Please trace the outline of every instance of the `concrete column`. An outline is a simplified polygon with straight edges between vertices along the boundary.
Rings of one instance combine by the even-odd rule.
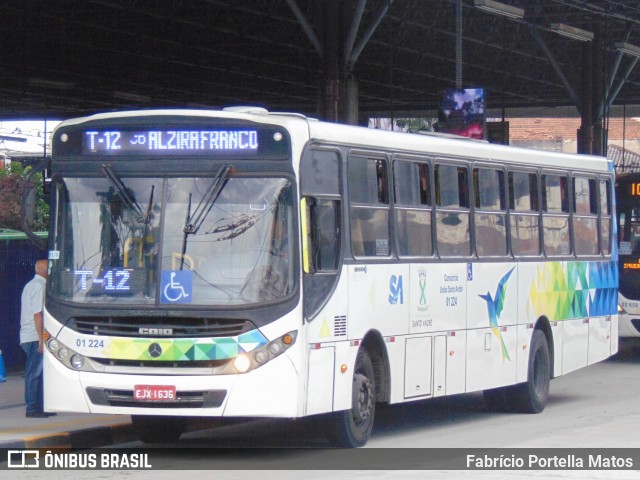
[[[340,81],[336,78],[324,78],[319,82],[318,95],[318,118],[326,121],[337,122],[339,119],[338,110],[339,112],[340,90]]]
[[[358,83],[356,79],[352,78],[349,78],[341,82],[339,105],[340,105],[340,115],[339,122],[352,125],[358,125],[359,112],[358,91]]]

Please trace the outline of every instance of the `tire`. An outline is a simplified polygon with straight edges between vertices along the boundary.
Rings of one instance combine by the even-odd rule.
[[[486,390],[483,393],[485,404],[490,411],[501,412],[537,413],[543,412],[548,400],[551,371],[551,362],[548,344],[545,334],[540,330],[535,330],[531,342],[529,352],[527,381],[521,384]]]
[[[177,441],[185,429],[185,417],[151,416],[132,415],[131,417],[133,430],[141,441],[145,443],[171,443]]]
[[[543,411],[548,401],[551,375],[551,359],[547,339],[544,333],[540,330],[535,330],[531,341],[528,365],[528,371],[527,382],[514,386],[514,406],[516,411],[524,413],[539,413]]]
[[[332,445],[336,447],[353,448],[364,446],[370,437],[374,422],[376,398],[376,389],[374,372],[371,360],[365,349],[359,351],[354,369],[352,393],[352,409],[332,413],[328,415],[328,423],[327,434]]]

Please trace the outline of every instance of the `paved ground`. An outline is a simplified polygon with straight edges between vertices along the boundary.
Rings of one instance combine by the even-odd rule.
[[[131,428],[130,417],[126,415],[112,415],[69,413],[60,413],[56,416],[47,418],[25,418],[24,379],[21,372],[7,375],[6,382],[0,383],[0,448],[89,448],[121,444],[138,440]],[[633,428],[636,411],[617,411],[610,397],[622,396],[633,402],[637,402],[636,392],[638,387],[636,369],[640,355],[640,346],[634,343],[622,349],[616,357],[598,366],[585,369],[582,374],[588,375],[600,368],[613,369],[591,386],[606,396],[600,403],[606,414],[590,417],[591,430],[603,431],[598,422],[604,422],[613,433],[606,438],[601,435],[583,435],[586,443],[590,437],[608,441],[600,446],[619,447],[635,447],[637,443],[637,428]],[[394,447],[427,447],[431,445],[416,443],[416,432],[409,430],[394,439]],[[382,414],[378,421],[378,434],[369,442],[371,447],[389,447],[385,444],[379,444],[386,436],[379,432],[385,426]],[[558,391],[559,385],[554,384],[554,394],[559,400],[559,408],[563,407],[562,399],[571,397],[571,392]],[[446,426],[448,442],[462,446],[450,426]],[[544,443],[548,448],[565,446],[560,437],[556,440],[545,439]],[[464,422],[461,427],[463,438],[469,438],[469,422]],[[510,420],[513,426],[528,420],[527,415]],[[396,419],[389,423],[392,432],[404,423]],[[416,423],[415,413],[410,407],[399,406],[396,410],[405,408],[410,411],[412,423]],[[432,429],[438,426],[426,413],[423,422],[428,422]],[[553,437],[558,436],[563,424],[555,425]],[[572,446],[593,446],[588,444],[575,444],[576,438],[574,434]],[[483,431],[482,435],[485,440],[491,437],[490,432]],[[605,379],[619,382],[614,385],[606,385]],[[576,426],[572,424],[566,428],[574,433]],[[446,443],[438,442],[438,447],[453,446]],[[207,439],[206,430],[197,437]],[[215,442],[207,440],[209,446],[218,446]],[[487,443],[468,440],[474,445]],[[246,446],[246,438],[237,441]],[[566,408],[574,408],[576,400]],[[219,437],[222,431],[218,430],[214,434]],[[199,426],[195,426],[187,430],[197,430]],[[619,388],[620,382],[627,388]],[[561,383],[566,380],[560,379],[555,381]],[[571,377],[580,376],[579,372]]]
[[[7,375],[7,381],[0,384],[0,448],[20,448],[57,447],[72,448],[105,446],[124,441],[128,441],[135,438],[132,432],[129,416],[63,413],[47,418],[25,418],[24,379],[21,373]]]

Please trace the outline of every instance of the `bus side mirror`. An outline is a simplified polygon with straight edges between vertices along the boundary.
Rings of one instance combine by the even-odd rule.
[[[300,213],[302,253],[302,261],[304,274],[314,273],[311,257],[312,242],[310,221],[311,215],[311,209],[313,204],[313,200],[307,197],[303,197],[300,202]]]
[[[340,241],[340,201],[334,198],[312,197],[306,197],[301,200],[300,211],[302,238],[302,249],[303,269],[304,273],[331,273],[336,271],[339,263]]]
[[[22,206],[21,205],[22,230],[33,243],[41,250],[46,251],[47,247],[47,240],[34,234],[34,227],[37,202],[37,186],[33,178],[35,174],[45,169],[49,160],[44,160],[32,167],[25,177]]]

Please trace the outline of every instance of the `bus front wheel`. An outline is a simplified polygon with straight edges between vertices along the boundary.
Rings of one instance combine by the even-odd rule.
[[[366,350],[362,349],[358,354],[354,370],[352,392],[352,405],[351,409],[333,413],[329,415],[329,427],[327,431],[329,439],[334,446],[352,448],[364,446],[367,442],[371,434],[374,421],[376,397],[376,390],[374,372],[371,360]]]
[[[131,417],[133,430],[141,441],[145,443],[171,443],[177,441],[185,429],[185,417],[154,416],[132,415]]]

